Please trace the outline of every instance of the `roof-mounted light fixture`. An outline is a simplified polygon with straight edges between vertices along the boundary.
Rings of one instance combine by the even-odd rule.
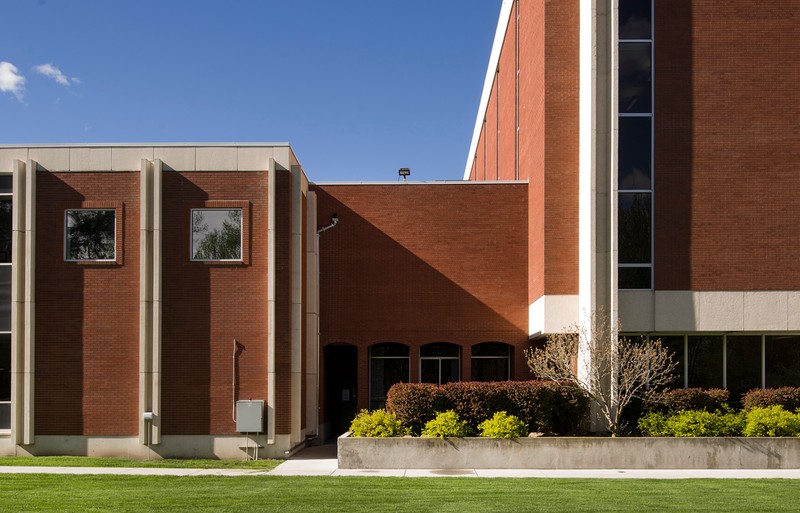
[[[410,168],[400,168],[398,172],[399,176],[401,176],[403,180],[404,184],[407,180],[407,178],[410,174]]]

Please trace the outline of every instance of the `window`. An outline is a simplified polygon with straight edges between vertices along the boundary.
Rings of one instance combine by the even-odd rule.
[[[433,343],[421,347],[420,378],[420,382],[440,385],[455,381],[459,381],[460,377],[460,349],[458,345],[447,343]]]
[[[10,429],[11,391],[11,337],[10,333],[0,334],[0,430]]]
[[[653,45],[651,0],[619,0],[618,74],[618,151],[617,158],[618,180],[618,289],[651,289],[653,285],[652,237],[653,183],[652,171],[653,137],[653,106],[652,65]]]
[[[13,179],[11,174],[1,174],[0,179],[0,430],[10,430],[11,412],[11,291],[12,269],[12,185]]]
[[[203,261],[242,261],[242,209],[192,209],[191,214],[191,259]]]
[[[116,257],[116,209],[78,209],[65,211],[66,234],[65,249],[65,259],[69,261],[114,261]]]
[[[800,386],[800,335],[782,335],[778,336],[765,336],[765,383],[766,387]]]
[[[687,346],[687,362],[688,366],[687,387],[692,388],[723,388],[723,336],[703,335],[701,336],[689,336]]]
[[[370,410],[385,408],[387,392],[392,385],[402,382],[409,382],[410,366],[409,347],[402,344],[394,343],[382,343],[370,347]]]
[[[510,346],[504,343],[490,342],[476,345],[471,348],[471,379],[474,381],[506,381],[510,379]]]

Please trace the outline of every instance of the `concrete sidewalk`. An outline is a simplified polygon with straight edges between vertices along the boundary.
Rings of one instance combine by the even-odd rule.
[[[597,478],[674,479],[714,478],[737,479],[758,479],[767,478],[800,479],[800,469],[780,470],[738,469],[698,470],[680,469],[656,470],[622,469],[552,470],[488,469],[449,469],[445,470],[429,469],[424,470],[408,469],[354,470],[338,469],[336,457],[336,448],[333,444],[307,448],[275,468],[269,475],[301,476],[375,476],[398,477],[473,477],[496,478],[504,477],[513,478]]]
[[[91,475],[151,475],[174,476],[368,476],[401,477],[470,477],[493,478],[606,478],[639,479],[695,479],[699,478],[750,479],[778,478],[783,479],[800,479],[800,469],[776,470],[746,469],[691,470],[685,469],[651,470],[627,469],[553,470],[487,469],[454,469],[440,470],[398,469],[356,470],[338,469],[335,445],[308,447],[287,460],[271,471],[243,469],[192,469],[158,468],[80,467],[0,466],[0,474],[23,473]]]

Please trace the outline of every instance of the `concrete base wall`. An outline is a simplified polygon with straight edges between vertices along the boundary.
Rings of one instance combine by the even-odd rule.
[[[305,446],[292,447],[288,435],[277,435],[275,444],[266,445],[266,436],[217,436],[199,435],[171,436],[167,435],[162,437],[161,444],[148,447],[140,443],[138,437],[45,436],[37,436],[33,445],[14,445],[9,437],[0,437],[0,456],[32,456],[63,455],[128,458],[133,459],[189,458],[228,459],[244,459],[246,443],[252,456],[255,444],[261,445],[258,453],[260,458],[285,458]]]
[[[344,435],[338,439],[338,465],[340,469],[494,469],[499,468],[522,469],[800,469],[800,438],[629,438],[565,437],[525,438],[509,440],[482,438],[354,438]]]

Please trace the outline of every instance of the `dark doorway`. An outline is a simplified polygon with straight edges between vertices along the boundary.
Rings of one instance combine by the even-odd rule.
[[[325,404],[326,420],[330,424],[329,438],[334,438],[348,431],[351,422],[356,415],[357,367],[357,347],[349,345],[331,345],[324,348],[325,365]]]

